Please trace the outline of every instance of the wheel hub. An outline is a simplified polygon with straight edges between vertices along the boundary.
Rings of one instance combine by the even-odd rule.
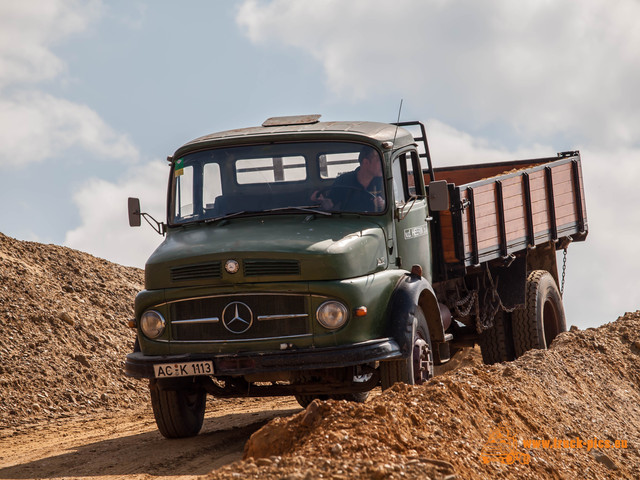
[[[424,383],[432,377],[431,366],[431,354],[428,343],[423,338],[417,338],[414,344],[413,351],[413,362],[414,384],[419,385]]]

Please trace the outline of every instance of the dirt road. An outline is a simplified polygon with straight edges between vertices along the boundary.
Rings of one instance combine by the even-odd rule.
[[[241,458],[244,446],[250,435],[272,418],[294,414],[301,409],[292,397],[262,399],[212,400],[207,407],[207,414],[201,434],[194,438],[179,440],[166,440],[158,433],[150,408],[145,406],[137,411],[126,411],[118,415],[113,414],[56,420],[46,425],[36,425],[29,432],[19,433],[0,439],[0,479],[70,478],[105,479],[147,479],[167,476],[176,479],[187,479],[204,474]]]

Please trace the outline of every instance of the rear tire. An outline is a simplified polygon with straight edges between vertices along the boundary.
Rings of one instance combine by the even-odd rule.
[[[433,377],[434,365],[432,347],[428,328],[424,314],[418,306],[413,319],[412,330],[412,350],[410,355],[406,358],[381,362],[380,364],[381,386],[384,391],[398,382],[410,385],[419,385],[425,383]]]
[[[196,436],[202,428],[206,404],[206,392],[197,385],[187,384],[181,388],[171,389],[166,389],[159,385],[157,380],[150,380],[150,386],[151,402],[158,430],[165,438],[182,438]]]
[[[547,349],[559,333],[566,331],[566,322],[561,295],[553,277],[549,272],[542,270],[535,270],[529,274],[526,285],[525,308],[517,309],[513,312],[513,330],[514,344],[516,357],[520,357],[527,351],[533,349]]]
[[[511,361],[515,359],[515,354],[512,329],[512,319],[509,313],[500,310],[494,317],[494,325],[481,333],[479,341],[484,364],[493,364],[507,361]]]

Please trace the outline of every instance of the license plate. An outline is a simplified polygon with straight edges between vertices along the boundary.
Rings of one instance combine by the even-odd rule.
[[[157,378],[180,377],[202,375],[214,375],[213,361],[199,361],[197,362],[176,363],[158,364],[154,365],[154,371],[156,379]]]

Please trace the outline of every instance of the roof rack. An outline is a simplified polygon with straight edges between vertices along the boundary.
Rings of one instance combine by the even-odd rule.
[[[423,123],[418,121],[408,121],[406,122],[402,122],[394,123],[392,124],[401,127],[406,127],[408,126],[419,127],[420,133],[416,135],[409,130],[413,137],[416,142],[423,145],[424,152],[419,152],[419,157],[426,160],[428,168],[428,172],[432,181],[434,181],[435,177],[431,161],[431,158],[428,145],[425,127]]]

